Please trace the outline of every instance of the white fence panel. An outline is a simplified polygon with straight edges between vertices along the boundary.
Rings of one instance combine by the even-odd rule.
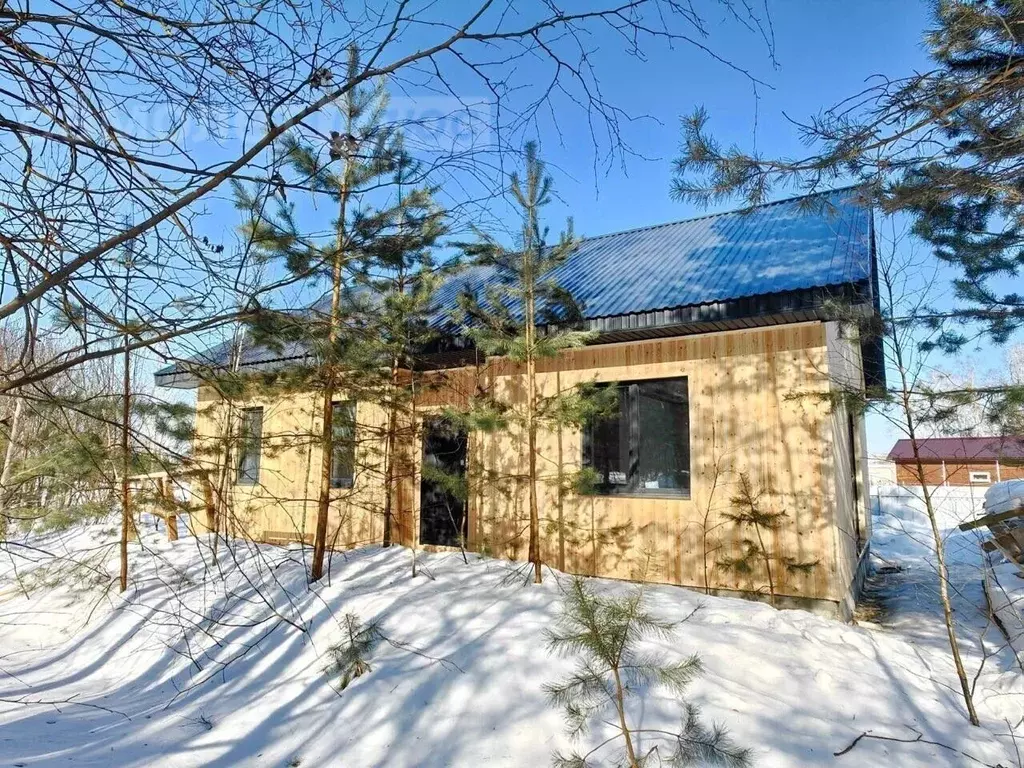
[[[941,528],[947,529],[953,528],[961,523],[975,518],[983,514],[984,489],[968,486],[936,486],[929,489]],[[915,516],[925,513],[925,508],[921,490],[894,485],[873,487],[871,498],[873,515],[887,514],[900,519],[907,519],[908,514]]]

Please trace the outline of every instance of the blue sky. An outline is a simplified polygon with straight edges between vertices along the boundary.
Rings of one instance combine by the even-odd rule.
[[[558,190],[568,204],[581,234],[595,234],[697,215],[704,211],[671,200],[668,194],[672,160],[679,146],[679,118],[701,104],[710,112],[712,129],[724,144],[735,143],[746,150],[755,147],[766,155],[796,154],[804,150],[795,127],[785,116],[801,121],[864,87],[866,79],[875,73],[902,74],[929,66],[920,39],[928,21],[926,5],[912,0],[843,2],[796,0],[768,1],[776,40],[777,70],[767,60],[764,43],[727,22],[712,26],[709,44],[718,55],[746,68],[773,88],[760,88],[757,103],[748,79],[690,48],[652,52],[646,64],[622,57],[603,79],[608,93],[630,114],[651,116],[629,130],[632,145],[649,160],[630,160],[625,170],[595,179],[589,141],[559,143],[557,135],[542,136],[542,148],[546,157],[558,167]],[[563,129],[566,139],[585,127],[570,120]]]

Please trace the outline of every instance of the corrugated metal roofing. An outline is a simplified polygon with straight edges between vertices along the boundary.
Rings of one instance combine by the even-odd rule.
[[[308,348],[303,344],[293,341],[287,341],[274,348],[243,342],[238,352],[240,365],[255,365],[287,360],[301,359],[308,355]],[[197,365],[224,366],[230,362],[234,342],[229,340],[208,349],[189,358],[189,362]],[[179,366],[172,365],[156,372],[157,377],[174,373]]]
[[[255,345],[244,339],[238,352],[240,365],[264,365],[268,363],[301,359],[309,356],[309,347],[301,342],[286,339],[273,347]],[[223,366],[229,362],[235,342],[228,340],[191,357],[188,362],[198,365]],[[326,322],[330,309],[330,296],[326,296],[308,311],[308,316],[318,317],[322,322]],[[171,365],[156,372],[157,377],[173,374],[178,369],[176,365]],[[352,303],[354,292],[346,291],[343,300]]]
[[[929,438],[918,440],[918,451],[923,461],[959,461],[970,460],[993,461],[1002,459],[1024,460],[1024,436],[1006,436],[1001,437]],[[908,439],[901,439],[896,442],[888,456],[892,461],[909,461],[914,459],[912,442]]]
[[[586,318],[591,319],[710,303],[780,292],[852,283],[871,277],[871,213],[852,188],[810,197],[778,202],[743,211],[730,212],[584,239],[574,253],[549,275],[581,304]],[[460,292],[467,289],[479,295],[499,281],[493,269],[477,267],[459,273],[439,289],[437,322],[452,314]]]
[[[588,320],[695,306],[764,295],[857,283],[871,278],[871,212],[852,188],[736,211],[588,238],[549,276],[574,296]],[[460,293],[468,289],[481,297],[491,285],[501,285],[493,268],[468,267],[447,281],[436,293],[437,309],[431,322],[438,327],[449,325]],[[282,351],[250,346],[242,351],[242,364],[251,365],[304,357],[301,346],[288,343]],[[193,358],[194,364],[225,365],[229,346],[221,345]],[[157,372],[157,378],[170,382],[183,368],[174,364]]]

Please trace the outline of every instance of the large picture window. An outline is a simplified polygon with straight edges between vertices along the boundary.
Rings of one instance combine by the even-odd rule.
[[[243,485],[254,485],[259,482],[262,436],[263,408],[244,409],[241,413],[236,483]]]
[[[333,438],[332,442],[331,485],[336,488],[349,488],[353,486],[355,466],[355,421],[356,405],[354,401],[344,401],[332,403],[332,422]]]
[[[597,472],[599,478],[596,491],[601,494],[690,496],[690,460],[688,390],[686,378],[671,378],[618,384],[618,408],[613,415],[586,426],[583,437],[583,464]]]

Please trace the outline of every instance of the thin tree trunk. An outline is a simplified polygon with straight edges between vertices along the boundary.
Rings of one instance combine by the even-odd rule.
[[[535,230],[536,209],[529,211],[531,221],[527,227],[527,237],[524,246],[524,269],[523,282],[526,289],[524,299],[527,388],[527,402],[526,423],[528,446],[528,462],[529,546],[529,560],[534,565],[534,583],[542,584],[542,565],[540,551],[540,533],[537,491],[537,428],[536,421],[537,399],[536,362],[536,333],[535,320],[536,316],[535,269],[533,250],[532,234]]]
[[[19,435],[25,399],[19,396],[16,399],[9,430],[8,443],[5,450],[3,468],[0,472],[0,541],[6,540],[9,526],[8,508],[11,500],[11,494],[9,488],[13,467],[17,442]]]
[[[320,478],[316,526],[314,534],[314,545],[310,581],[315,582],[322,578],[326,547],[327,531],[330,509],[331,480],[334,446],[333,404],[335,393],[336,368],[333,358],[333,348],[337,339],[337,326],[335,321],[340,312],[341,254],[339,249],[334,260],[332,302],[329,338],[330,356],[322,402],[321,455]]]
[[[612,670],[613,672],[616,690],[615,691],[615,703],[618,716],[620,729],[625,740],[627,757],[630,768],[639,768],[630,732],[625,718],[624,699],[623,689],[618,668]]]
[[[395,458],[398,424],[398,395],[401,360],[399,354],[393,350],[390,373],[388,396],[388,416],[384,458],[385,497],[384,502],[384,522],[382,536],[382,546],[386,548],[391,546],[393,542],[393,494],[396,493]],[[398,267],[394,289],[398,295],[406,295],[406,278],[404,262]],[[402,341],[403,348],[408,349],[409,343],[403,328]],[[404,218],[399,229],[404,228]],[[399,191],[399,200],[403,199]]]
[[[123,376],[121,442],[122,461],[121,474],[121,500],[122,512],[120,550],[120,592],[126,592],[128,584],[128,543],[132,528],[132,514],[129,477],[130,473],[130,463],[129,448],[130,442],[131,374],[130,339],[127,329],[128,314],[129,266],[126,261],[124,318],[125,330],[123,336],[124,349],[123,356]]]
[[[560,422],[557,428],[557,500],[558,542],[559,549],[558,560],[558,569],[565,572],[566,566],[565,559],[566,555],[565,526],[564,511],[565,486],[563,428]],[[560,375],[556,370],[556,389],[561,395],[561,384]]]
[[[393,537],[393,525],[392,520],[393,510],[392,495],[395,491],[395,461],[394,454],[396,447],[396,436],[398,417],[398,405],[396,401],[399,373],[399,361],[397,357],[392,360],[388,409],[388,417],[384,457],[385,473],[384,523],[383,527],[382,542],[383,547],[391,547]]]
[[[317,518],[314,536],[314,545],[310,581],[315,582],[322,578],[330,507],[331,475],[333,452],[333,426],[332,422],[334,389],[333,382],[333,373],[329,373],[322,404],[322,422],[321,441],[322,449]]]
[[[234,395],[222,400],[225,405],[225,413],[221,436],[223,440],[223,463],[218,469],[214,517],[208,523],[212,522],[213,538],[213,557],[217,557],[222,529],[225,540],[228,536],[228,524],[233,515],[233,493],[234,481],[232,476],[235,471],[234,462],[235,453],[233,449],[236,425]],[[245,336],[237,331],[232,340],[231,372],[235,373],[239,370],[245,342]]]
[[[702,548],[704,587],[706,594],[711,595],[709,564],[709,531],[708,527],[710,519],[710,504],[708,508],[705,512],[702,531]]]
[[[956,634],[952,607],[949,594],[948,571],[945,559],[945,550],[930,491],[927,485],[923,463],[920,456],[912,398],[912,387],[907,375],[907,368],[903,353],[903,348],[896,326],[892,326],[890,331],[895,360],[900,377],[901,390],[900,397],[907,434],[911,444],[921,489],[931,529],[939,579],[939,593],[947,637],[970,723],[979,727],[980,722],[974,706],[972,691],[962,659]],[[893,306],[892,286],[886,277],[886,287],[889,293],[889,305]]]
[[[0,471],[0,541],[6,540],[10,522],[8,515],[8,508],[11,501],[10,484],[17,446],[22,426],[25,399],[19,395],[15,395],[15,406],[11,421],[8,443],[5,450],[3,467]],[[25,330],[29,367],[34,363],[36,336],[40,309],[38,303],[33,303],[28,314],[28,326]],[[9,259],[14,255],[9,244],[6,250]]]
[[[215,560],[218,553],[222,529],[226,541],[228,534],[228,518],[232,515],[233,501],[232,491],[235,455],[233,448],[235,436],[235,408],[233,399],[228,399],[226,405],[222,433],[224,449],[223,464],[218,468],[217,483],[217,489],[215,502],[216,515],[212,521],[214,537],[213,544],[213,553]]]
[[[720,457],[718,453],[714,423],[712,423],[711,434],[712,456],[715,462],[714,473],[704,513],[701,532],[702,536],[702,558],[704,585],[705,593],[710,595],[710,581],[709,558],[710,554],[709,543],[710,532],[709,527],[714,498],[719,482],[721,474]]]
[[[219,522],[219,517],[215,501],[213,486],[207,471],[202,470],[198,477],[199,482],[202,488],[204,507],[207,519],[208,526],[212,529],[214,534],[213,549],[214,556],[216,558]],[[190,519],[189,527],[193,535],[197,535],[198,527]]]
[[[771,557],[766,547],[760,526],[755,523],[754,527],[756,533],[761,554],[765,565],[769,589],[770,603],[774,608],[776,603],[776,599],[774,581],[771,563]]]
[[[903,382],[903,399],[908,435],[912,447],[915,463],[932,535],[939,580],[939,594],[948,641],[967,710],[970,723],[975,726],[979,726],[980,722],[975,708],[969,680],[963,663],[955,630],[955,625],[949,590],[949,579],[945,556],[945,550],[934,507],[931,493],[927,485],[924,467],[920,455],[915,423],[904,371],[901,364],[901,378]]]
[[[537,431],[536,418],[537,398],[536,365],[533,347],[535,337],[533,295],[531,290],[527,299],[526,333],[528,396],[526,422],[528,441],[529,523],[529,559],[534,565],[534,583],[542,584],[542,567],[540,551],[539,513],[537,491]]]
[[[536,443],[537,431],[535,422],[532,416],[532,409],[535,402],[533,391],[535,387],[531,386],[530,402],[531,416],[528,420],[529,482],[529,509],[530,521],[529,558],[534,567],[534,583],[542,584],[542,566],[540,552],[540,544],[539,515],[537,491],[537,482]]]
[[[349,180],[353,162],[351,154],[347,160],[340,194],[338,228],[333,261],[331,314],[329,322],[327,367],[322,409],[321,446],[322,450],[319,494],[310,581],[315,582],[322,578],[327,536],[327,529],[330,509],[331,477],[334,444],[333,415],[333,403],[336,387],[337,366],[334,358],[340,327],[340,314],[343,261],[344,250],[346,246],[345,221],[348,196]]]
[[[414,376],[410,382],[411,405],[410,409],[411,427],[411,436],[415,447],[418,430],[417,425],[416,380]],[[412,578],[417,577],[417,553],[419,541],[419,521],[417,516],[412,521],[413,530],[411,532]],[[414,447],[413,459],[413,463],[409,469],[412,474],[414,487],[416,482],[415,465],[415,449]],[[414,509],[417,508],[414,501]]]
[[[702,552],[704,587],[706,594],[711,595],[709,559],[711,551],[709,547],[710,522],[714,499],[720,479],[721,469],[718,462],[717,453],[715,453],[715,467],[706,507],[704,513],[702,529]],[[712,427],[712,443],[714,446],[714,431]]]

